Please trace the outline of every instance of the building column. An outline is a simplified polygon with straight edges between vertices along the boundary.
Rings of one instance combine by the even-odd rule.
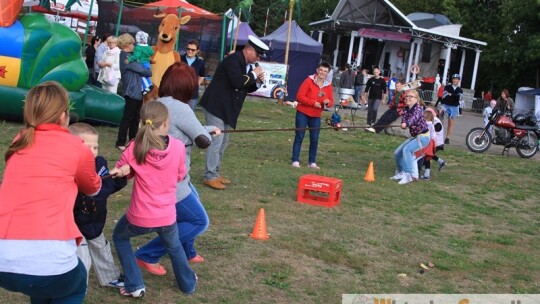
[[[421,50],[422,40],[420,39],[415,39],[416,46],[416,50],[414,62],[415,65],[418,65],[419,61],[420,52]],[[418,74],[414,73],[413,72],[412,81],[416,80]]]
[[[410,70],[412,63],[416,43],[414,42],[412,42],[410,48],[408,63],[407,67],[406,68],[406,78],[405,82],[408,83],[410,80]]]
[[[360,39],[357,55],[356,63],[357,67],[361,67],[362,61],[363,51],[364,41],[364,37],[361,36]]]
[[[477,74],[479,61],[481,50],[477,49],[476,52],[475,57],[475,61],[473,71],[472,79],[471,84],[471,88],[469,89],[473,90],[475,89],[475,85]]]
[[[347,60],[346,62],[349,64],[351,63],[351,60],[353,48],[355,38],[358,34],[358,32],[356,31],[351,31],[351,35],[349,48]]]
[[[449,65],[450,67],[451,49],[452,49],[454,45],[452,44],[445,44],[447,51],[445,61],[445,63],[443,75],[442,84],[445,85],[447,84],[448,73]]]
[[[318,33],[318,42],[321,43],[322,43],[322,40],[324,31],[319,30]]]
[[[463,74],[465,61],[466,53],[466,49],[462,49],[462,53],[460,67],[459,74],[462,78],[463,80]]]
[[[337,59],[339,52],[339,47],[341,38],[341,34],[338,34],[337,37],[336,47],[334,53],[333,63],[333,67],[335,67],[337,64]]]

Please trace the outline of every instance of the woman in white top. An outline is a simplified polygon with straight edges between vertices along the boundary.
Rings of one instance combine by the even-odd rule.
[[[119,59],[121,50],[116,46],[117,38],[113,36],[109,36],[107,40],[108,49],[105,54],[102,61],[98,63],[101,69],[98,77],[98,81],[102,84],[102,88],[113,93],[117,93],[118,86],[121,77]]]

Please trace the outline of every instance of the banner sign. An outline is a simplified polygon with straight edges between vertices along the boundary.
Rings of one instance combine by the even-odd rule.
[[[277,98],[286,91],[286,80],[288,67],[284,64],[272,62],[261,62],[263,61],[257,63],[261,66],[265,73],[264,83],[261,86],[257,91],[250,93],[251,95],[256,96],[266,97],[273,98]]]

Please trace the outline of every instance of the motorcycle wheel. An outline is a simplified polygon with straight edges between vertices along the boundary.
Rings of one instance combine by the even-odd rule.
[[[489,149],[492,141],[491,136],[488,132],[484,132],[484,128],[474,128],[469,131],[466,137],[466,144],[469,150],[476,153],[482,153]]]
[[[527,134],[517,142],[516,149],[517,152],[520,157],[525,158],[530,158],[534,156],[538,150],[538,139],[537,135],[533,132],[527,132]]]

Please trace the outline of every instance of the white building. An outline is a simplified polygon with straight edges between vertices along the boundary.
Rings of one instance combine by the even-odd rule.
[[[382,70],[384,76],[388,76],[395,72],[398,77],[402,76],[406,82],[420,78],[434,80],[438,76],[443,85],[453,73],[461,74],[462,80],[461,86],[466,89],[474,90],[476,81],[481,48],[488,44],[484,42],[459,36],[461,25],[452,23],[443,15],[423,13],[414,13],[406,16],[388,0],[340,0],[333,13],[326,19],[314,22],[309,24],[318,32],[318,41],[326,44],[325,52],[334,66],[342,66],[347,63],[370,69],[373,66],[379,66]]]

